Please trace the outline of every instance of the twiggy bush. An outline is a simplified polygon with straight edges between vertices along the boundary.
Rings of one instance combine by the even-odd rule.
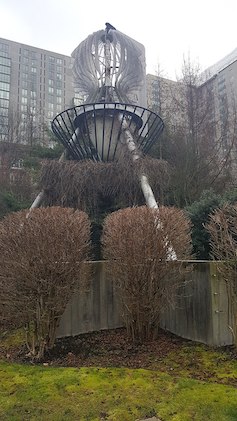
[[[139,174],[144,171],[148,176],[154,191],[154,195],[160,196],[160,190],[166,189],[169,181],[169,176],[170,170],[168,164],[164,161],[145,157],[133,166],[129,155],[117,162],[111,162],[107,163],[88,161],[79,162],[73,161],[68,161],[60,162],[52,160],[44,163],[41,174],[40,187],[45,192],[44,197],[44,202],[47,206],[58,205],[68,207],[78,208],[87,212],[93,217],[100,214],[101,210],[101,201],[103,204],[103,199],[109,199],[116,208],[122,208],[135,204],[144,203],[144,198],[140,187]]]
[[[174,208],[167,208],[163,207],[158,210],[153,210],[144,206],[140,207],[129,208],[115,212],[106,218],[104,225],[103,241],[104,251],[104,256],[108,261],[108,269],[110,274],[116,282],[117,290],[120,296],[122,307],[123,315],[127,330],[133,339],[143,340],[156,336],[161,313],[174,296],[175,291],[183,279],[180,262],[167,260],[171,246],[175,250],[178,259],[184,259],[190,257],[191,244],[190,227],[189,222],[182,211]]]
[[[227,291],[232,314],[232,326],[229,326],[233,335],[235,345],[237,348],[237,204],[235,205],[227,205],[221,209],[216,210],[214,214],[210,216],[210,223],[206,226],[211,238],[211,252],[213,257],[221,262],[218,263],[218,270],[222,277],[226,283]]]
[[[28,218],[26,218],[27,212],[23,211],[11,214],[3,219],[0,224],[0,311],[2,322],[26,327],[26,342],[32,357],[38,359],[43,357],[45,350],[51,349],[54,344],[56,328],[68,302],[75,290],[79,287],[83,287],[88,265],[82,263],[87,258],[90,247],[90,223],[87,215],[83,212],[67,208],[53,207],[36,209],[31,212]]]

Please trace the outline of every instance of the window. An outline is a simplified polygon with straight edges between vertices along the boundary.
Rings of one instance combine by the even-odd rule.
[[[22,97],[21,100],[22,105],[23,104],[27,104],[27,98],[26,97]]]
[[[30,106],[36,107],[36,99],[31,99],[30,104],[32,105]]]
[[[53,79],[49,79],[48,82],[49,86],[53,86],[54,84],[54,80]]]
[[[49,94],[53,94],[54,92],[54,88],[52,87],[48,87],[48,90]]]
[[[22,65],[22,71],[26,73],[28,73],[29,68],[28,65]]]
[[[4,43],[0,43],[0,51],[3,52],[8,52],[9,50],[9,46],[8,45]]]
[[[49,63],[48,69],[49,67],[49,72],[54,73],[55,67],[56,66],[52,63]]]
[[[8,109],[6,108],[0,108],[0,116],[8,116]]]
[[[61,104],[62,102],[62,101],[61,97],[57,97],[57,104]]]
[[[31,91],[35,91],[36,93],[37,88],[37,84],[35,79],[33,78],[34,79],[31,78],[30,86],[31,90]]]
[[[28,87],[28,82],[26,81],[22,81],[21,86],[22,84],[22,88],[27,89]]]
[[[52,111],[54,108],[54,104],[50,103],[48,103],[48,109]]]
[[[3,57],[9,58],[9,56],[8,52],[6,52],[0,51],[0,56]]]
[[[32,73],[36,73],[37,70],[36,67],[31,67],[31,71]]]
[[[57,58],[56,63],[58,65],[62,65],[62,59]]]
[[[62,75],[58,73],[57,72],[56,79],[61,81],[62,79]]]
[[[31,52],[31,58],[35,60],[36,60],[38,56],[37,53],[38,52],[32,51]]]
[[[22,79],[25,80],[29,79],[28,78],[28,73],[24,73],[23,71],[22,75]]]
[[[29,108],[31,114],[34,115],[36,114],[36,110],[34,106],[30,106],[30,110]]]
[[[7,91],[1,91],[0,89],[0,98],[7,99],[9,99],[9,92]]]
[[[54,63],[55,62],[55,58],[53,56],[49,56],[49,63]]]
[[[32,82],[32,84],[35,84],[36,83],[37,75],[36,73],[31,73],[30,78]]]
[[[0,115],[0,125],[8,125],[9,120],[8,122],[8,116],[4,116]]]
[[[22,89],[22,96],[28,97],[27,96],[28,92],[27,89]]]
[[[10,66],[11,64],[10,58],[0,57],[0,64],[7,65],[5,66]]]
[[[29,50],[25,49],[23,51],[23,55],[26,57],[30,56],[29,55]]]
[[[57,96],[61,96],[62,94],[62,90],[61,89],[57,89],[56,92]]]
[[[6,66],[0,64],[0,73],[9,74],[9,76],[11,71],[10,67]]]
[[[48,111],[48,115],[47,113],[48,117],[49,118],[53,118],[54,114],[53,111]]]
[[[6,74],[2,74],[1,72],[0,77],[0,81],[3,82],[8,82],[9,84],[10,80],[10,75]]]
[[[57,112],[61,112],[61,105],[57,105],[57,106],[56,109],[57,107]]]
[[[27,57],[23,57],[22,61],[23,63],[23,64],[27,65],[29,61],[29,58]]]
[[[53,104],[54,103],[54,99],[53,95],[49,94],[48,97],[48,102]]]
[[[36,91],[31,91],[30,94],[31,98],[35,99],[36,97]]]
[[[55,72],[50,72],[49,70],[49,76],[48,76],[50,80],[53,80],[55,76],[54,73]]]
[[[9,106],[9,100],[5,99],[0,99],[0,107],[4,108],[8,108]]]
[[[57,73],[62,73],[62,67],[61,66],[57,66],[56,69]]]
[[[0,90],[4,90],[9,91],[10,90],[10,86],[9,83],[1,82],[0,83]]]

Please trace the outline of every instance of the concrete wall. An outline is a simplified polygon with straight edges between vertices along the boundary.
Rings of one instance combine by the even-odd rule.
[[[160,326],[182,337],[210,345],[220,346],[234,343],[229,327],[231,324],[230,307],[228,303],[228,299],[225,282],[218,277],[217,262],[203,262],[192,262],[193,270],[185,275],[185,284],[178,292],[175,308],[169,307],[162,316]]]
[[[230,308],[228,304],[228,298],[225,283],[218,277],[217,262],[207,262],[196,261],[183,263],[191,267],[185,276],[185,283],[178,292],[175,307],[166,309],[161,319],[160,326],[182,337],[196,341],[205,343],[209,345],[220,346],[234,343],[230,330],[228,326],[231,325]],[[123,325],[119,304],[111,274],[111,279],[106,273],[106,262],[93,262],[94,274],[91,286],[88,290],[82,294],[77,293],[69,303],[61,320],[57,336],[59,337],[75,335],[82,333],[104,329],[117,328]]]
[[[100,261],[98,262],[92,262],[93,270],[93,278],[89,289],[82,293],[76,293],[68,304],[61,320],[57,333],[57,337],[72,336],[82,333],[101,330],[104,329],[110,329],[123,326],[123,323],[115,290],[113,281],[106,276],[105,266],[107,262]]]

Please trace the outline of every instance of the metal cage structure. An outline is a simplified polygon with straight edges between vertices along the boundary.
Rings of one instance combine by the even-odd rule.
[[[159,115],[141,106],[121,103],[103,103],[84,104],[66,110],[57,115],[52,122],[52,129],[54,133],[64,146],[72,159],[77,160],[90,159],[96,161],[107,162],[117,160],[121,149],[125,143],[123,126],[125,121],[130,132],[136,144],[137,150],[144,154],[147,153],[158,138],[163,130],[164,124]]]

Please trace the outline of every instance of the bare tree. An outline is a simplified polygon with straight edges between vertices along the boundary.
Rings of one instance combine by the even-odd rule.
[[[45,350],[50,349],[54,345],[56,328],[69,300],[76,289],[83,286],[85,273],[87,265],[83,265],[84,260],[88,257],[90,242],[90,223],[86,213],[67,208],[52,207],[36,209],[31,212],[28,219],[26,211],[17,212],[4,218],[0,224],[0,311],[2,322],[6,322],[24,326],[26,330],[26,341],[30,354],[34,358],[39,359],[43,357]]]
[[[189,57],[184,60],[181,78],[176,82],[166,81],[166,88],[162,78],[160,83],[165,89],[166,94],[161,94],[160,102],[161,114],[165,122],[166,130],[161,141],[160,150],[155,151],[156,156],[161,156],[169,162],[173,168],[173,175],[171,179],[171,188],[172,196],[171,200],[179,206],[188,205],[199,198],[202,191],[211,188],[221,192],[232,180],[233,175],[232,166],[234,146],[236,142],[236,114],[233,107],[225,106],[225,115],[221,116],[219,112],[218,95],[215,78],[211,78],[207,81],[203,81],[198,64],[192,63]]]
[[[127,330],[133,339],[143,340],[151,337],[156,336],[161,313],[167,305],[174,297],[175,292],[182,281],[181,262],[167,260],[171,243],[179,259],[190,258],[191,242],[189,222],[182,211],[174,208],[166,208],[162,207],[158,210],[153,210],[144,206],[124,209],[113,213],[106,218],[104,225],[103,241],[104,249],[104,256],[108,261],[108,270],[115,280],[118,293],[121,299],[123,315]]]
[[[207,228],[211,238],[211,248],[213,257],[218,260],[218,270],[226,284],[230,307],[231,307],[233,324],[229,326],[232,332],[236,348],[237,346],[237,261],[236,257],[237,243],[237,205],[227,205],[221,209],[216,210],[214,214],[210,216],[210,221]]]

